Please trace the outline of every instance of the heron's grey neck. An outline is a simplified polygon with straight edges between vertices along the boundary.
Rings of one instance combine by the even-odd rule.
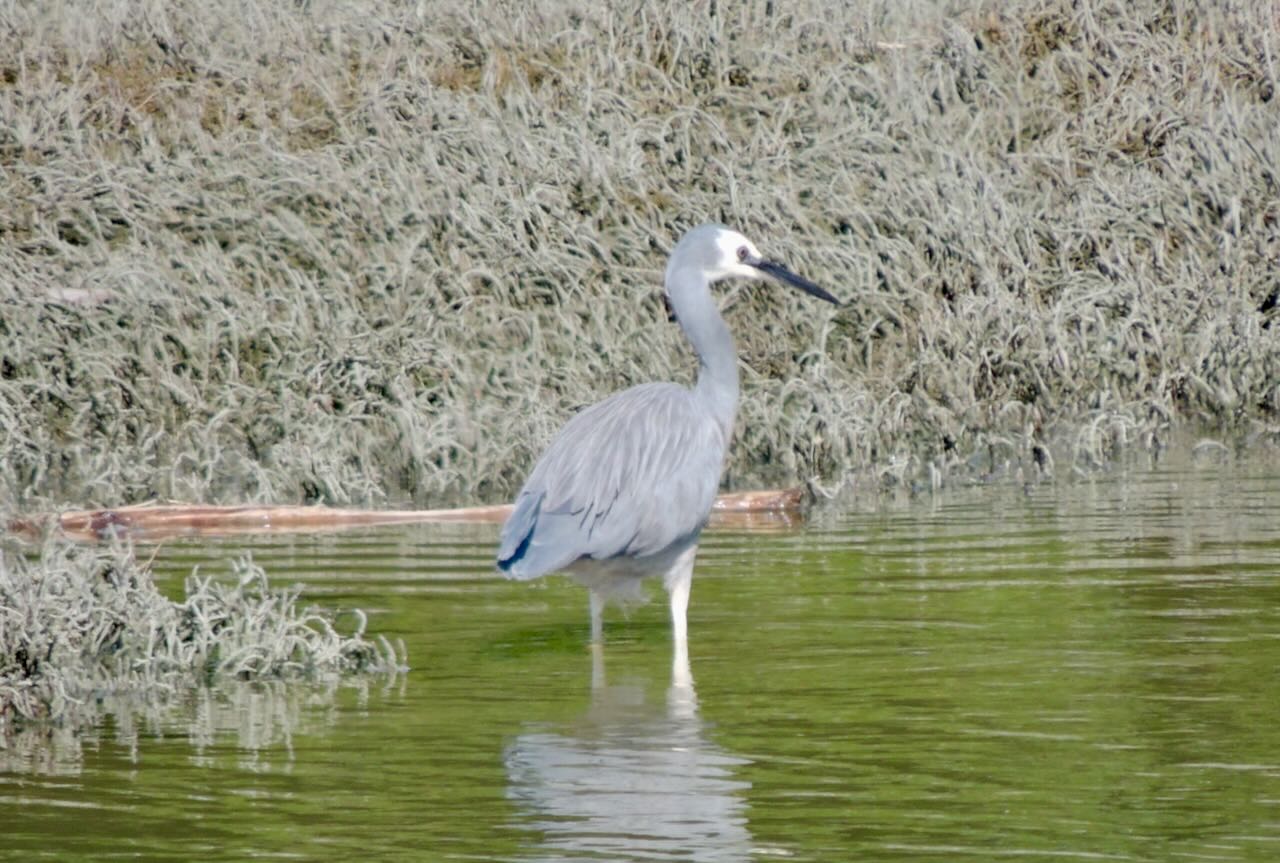
[[[736,351],[730,331],[723,320],[711,294],[709,284],[699,270],[681,269],[668,274],[667,291],[675,317],[698,356],[700,367],[694,392],[707,406],[724,432],[726,443],[731,435],[739,393],[739,382]]]

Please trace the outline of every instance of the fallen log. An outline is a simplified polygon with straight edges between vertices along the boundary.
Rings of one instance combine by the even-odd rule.
[[[364,527],[432,523],[501,523],[510,512],[510,505],[431,510],[362,510],[309,506],[161,504],[149,503],[99,510],[76,510],[10,520],[7,531],[35,541],[50,527],[74,541],[93,542],[112,537],[125,537],[141,541],[157,541],[170,538],[275,533],[315,533]],[[777,529],[791,526],[799,521],[804,498],[802,488],[730,493],[716,498],[709,526],[742,529]]]

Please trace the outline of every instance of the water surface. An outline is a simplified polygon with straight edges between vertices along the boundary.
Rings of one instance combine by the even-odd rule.
[[[607,617],[604,651],[587,649],[587,597],[566,579],[517,585],[496,579],[490,568],[496,528],[453,526],[381,529],[333,536],[165,544],[156,563],[174,592],[194,564],[216,571],[247,548],[279,583],[298,581],[323,605],[370,610],[370,630],[405,639],[412,671],[399,679],[328,688],[246,686],[200,695],[168,718],[120,717],[81,742],[57,737],[0,762],[0,856],[11,859],[708,860],[1276,860],[1280,853],[1280,473],[1270,467],[1191,464],[1033,489],[973,488],[874,512],[819,510],[804,528],[763,533],[727,530],[706,535],[693,588],[689,674],[673,663],[663,602]]]

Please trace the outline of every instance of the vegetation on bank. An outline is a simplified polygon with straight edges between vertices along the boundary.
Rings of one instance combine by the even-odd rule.
[[[1178,424],[1203,424],[1244,440],[1276,440],[1280,408],[1277,24],[1269,3],[1029,1],[1010,3],[619,3],[161,2],[54,0],[0,8],[0,511],[57,503],[114,505],[157,497],[213,502],[498,502],[510,494],[553,431],[576,409],[630,383],[692,376],[692,361],[658,299],[665,253],[684,229],[711,218],[734,224],[772,253],[849,301],[835,314],[763,286],[730,286],[723,294],[743,358],[743,396],[729,482],[808,479],[833,490],[864,476],[916,482],[1103,463],[1123,445],[1158,446]]]
[[[97,723],[105,712],[129,713],[153,711],[189,696],[193,689],[233,681],[284,681],[327,682],[353,674],[393,674],[403,669],[403,654],[384,639],[365,639],[362,613],[355,612],[350,635],[339,633],[331,613],[298,605],[300,589],[271,589],[263,570],[247,559],[234,564],[235,580],[228,582],[194,574],[187,579],[184,601],[172,602],[157,589],[147,564],[127,548],[71,546],[51,537],[36,559],[11,546],[0,546],[0,749],[7,748],[12,730],[33,724],[54,724],[79,729]]]

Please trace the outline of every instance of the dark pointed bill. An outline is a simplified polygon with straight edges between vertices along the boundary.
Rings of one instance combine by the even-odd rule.
[[[799,289],[813,296],[839,306],[840,301],[824,289],[812,282],[792,272],[778,262],[764,259],[746,261],[752,266],[778,281]]]

